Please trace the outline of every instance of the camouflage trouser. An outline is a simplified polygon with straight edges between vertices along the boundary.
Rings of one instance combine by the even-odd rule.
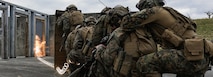
[[[109,76],[110,72],[109,74],[109,67],[107,70],[105,66],[103,66],[105,65],[101,63],[103,62],[95,61],[94,61],[90,68],[90,70],[88,74],[88,77],[111,77]]]
[[[203,77],[203,76],[207,70],[209,65],[209,60],[208,55],[205,54],[205,59],[197,61],[187,61],[184,57],[184,55],[182,51],[173,49],[167,50],[166,49],[158,52],[155,52],[151,54],[146,55],[142,57],[138,60],[137,65],[138,70],[142,76],[148,74],[152,73],[152,72],[165,73],[172,73],[177,74],[177,77]]]

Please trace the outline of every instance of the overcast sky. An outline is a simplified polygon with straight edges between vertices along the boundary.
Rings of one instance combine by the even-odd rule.
[[[22,6],[48,14],[55,14],[55,10],[65,10],[66,7],[71,4],[75,4],[78,8],[78,9],[82,10],[83,13],[91,13],[95,12],[96,13],[101,11],[105,6],[105,5],[109,7],[114,7],[114,6],[119,4],[120,5],[127,6],[129,7],[131,11],[138,11],[136,7],[135,8],[136,3],[140,0],[3,0],[5,1]],[[208,18],[208,17],[204,12],[210,11],[213,12],[213,1],[211,0],[165,0],[166,6],[168,6],[172,7],[188,17],[190,17],[193,19]],[[102,4],[103,3],[105,4]]]

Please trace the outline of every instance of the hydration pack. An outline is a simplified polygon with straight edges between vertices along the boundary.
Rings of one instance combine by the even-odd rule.
[[[70,16],[69,18],[70,20],[71,25],[73,25],[73,26],[82,24],[84,20],[83,15],[80,11],[73,11]]]

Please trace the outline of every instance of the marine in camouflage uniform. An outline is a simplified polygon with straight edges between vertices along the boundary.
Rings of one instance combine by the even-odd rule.
[[[65,46],[66,54],[68,54],[73,48],[73,44],[76,34],[77,30],[82,27],[82,25],[78,25],[73,31],[69,33],[65,42]]]
[[[110,76],[115,77],[140,77],[139,73],[137,72],[136,65],[136,61],[137,61],[139,57],[149,54],[155,51],[156,51],[156,47],[155,43],[152,39],[151,37],[147,37],[150,35],[142,35],[142,36],[139,35],[141,34],[146,33],[146,29],[141,28],[136,31],[128,32],[121,28],[118,28],[114,31],[113,32],[108,41],[109,41],[104,51],[99,53],[99,55],[98,59],[103,61],[103,65],[104,63],[108,69],[109,67],[110,71]],[[138,35],[140,37],[135,40],[135,39]],[[120,57],[120,55],[124,55],[122,56],[124,57]],[[138,45],[133,45],[136,44]],[[140,33],[138,33],[139,31]],[[139,40],[140,38],[140,42]],[[121,61],[121,65],[120,63]],[[122,53],[123,51],[123,54]]]
[[[72,4],[70,5],[66,8],[66,9],[65,13],[58,19],[58,23],[61,22],[62,22],[59,26],[63,27],[63,31],[64,31],[62,38],[62,44],[60,49],[64,48],[66,52],[67,60],[66,58],[67,62],[67,63],[71,63],[71,61],[69,59],[69,55],[70,51],[74,48],[73,45],[74,40],[76,35],[76,33],[78,30],[80,28],[84,26],[83,23],[83,15],[80,10],[78,10],[76,6]],[[76,66],[75,65],[79,63],[75,63],[74,65],[74,62],[72,66],[69,67],[72,68],[76,68]],[[70,74],[70,69],[69,72]]]
[[[82,26],[78,27],[69,34],[66,42],[67,45],[65,46],[70,46],[66,48],[69,48],[69,52],[67,54],[67,61],[70,65],[70,70],[73,71],[77,68],[81,66],[85,61],[86,59],[84,58],[88,58],[90,56],[91,52],[91,51],[88,46],[88,50],[84,50],[84,48],[86,48],[87,43],[90,43],[87,41],[92,41],[90,40],[92,35],[93,29],[94,26],[96,22],[96,18],[95,18],[91,16],[87,18],[86,18],[84,22],[85,23],[84,26]]]
[[[93,45],[98,45],[99,48],[99,44],[100,45],[101,45],[105,46],[106,44],[107,39],[108,41],[108,37],[111,33],[111,32],[120,26],[119,22],[123,16],[121,15],[124,15],[128,13],[129,11],[128,9],[120,5],[119,5],[115,6],[115,7],[111,9],[112,8],[107,8],[107,7],[101,11],[105,11],[101,17],[99,19],[96,25],[95,26],[94,32],[95,32],[93,36],[93,40]],[[109,77],[109,69],[105,67],[105,66],[102,61],[99,59],[95,60],[95,63],[94,61],[91,67],[90,76],[95,77]],[[96,47],[95,51],[98,52],[103,50],[101,49]],[[94,41],[95,40],[97,39],[99,41]]]
[[[67,7],[65,12],[58,18],[56,22],[58,24],[56,25],[60,27],[58,28],[62,28],[63,32],[62,39],[62,43],[60,49],[61,52],[63,48],[64,50],[65,48],[66,52],[67,54],[71,49],[72,46],[69,44],[72,43],[73,38],[72,38],[75,34],[76,31],[75,30],[78,25],[78,28],[80,24],[81,26],[83,22],[83,14],[79,11],[75,5],[72,4]]]
[[[66,10],[57,20],[57,25],[62,26],[64,33],[66,33],[68,36],[69,32],[70,32],[76,28],[74,27],[78,26],[76,25],[72,27],[71,28],[72,23],[69,22],[71,22],[69,18],[71,15],[70,13],[74,11],[77,11],[78,10],[76,6],[73,4],[69,5],[66,9]]]
[[[127,30],[122,29],[124,28],[119,27],[114,30],[110,36],[107,43],[107,46],[102,45],[102,44],[97,46],[96,59],[99,62],[105,67],[106,73],[108,73],[110,77],[139,77],[139,75],[137,72],[135,65],[139,57],[153,52],[156,51],[156,47],[155,43],[152,39],[146,28],[142,27],[131,31]],[[119,16],[111,17],[114,19],[110,19],[114,21],[116,18],[117,17],[121,17],[118,21],[117,19],[117,23],[114,22],[114,24],[119,24],[123,23],[121,21],[122,17],[130,13],[128,12],[130,11],[125,11]],[[116,13],[120,13],[120,11],[113,11]],[[124,56],[121,59],[121,55],[126,55]],[[126,54],[122,54],[123,51]],[[127,9],[129,8],[124,8]],[[113,9],[115,9],[114,7]]]
[[[156,38],[155,41],[161,45],[163,49],[157,52],[150,54],[144,56],[139,59],[137,63],[137,67],[142,77],[161,77],[161,73],[173,73],[177,74],[177,77],[203,77],[205,72],[207,71],[209,63],[209,54],[207,53],[204,54],[204,58],[200,60],[192,61],[187,60],[183,52],[183,41],[187,39],[195,39],[197,34],[195,32],[196,28],[196,24],[193,21],[186,17],[181,14],[175,10],[169,7],[162,7],[164,4],[163,0],[140,0],[138,4],[136,6],[140,11],[128,17],[124,18],[123,22],[127,22],[122,26],[125,28],[137,28],[141,26],[141,25],[148,26],[150,27],[153,34]],[[171,32],[174,36],[168,37],[168,35],[163,33],[167,31]],[[136,26],[128,25],[129,24],[134,24],[134,22]],[[137,27],[137,24],[141,24],[139,25]],[[174,38],[176,39],[171,39]]]
[[[91,56],[91,53],[92,49],[90,49],[91,43],[92,34],[93,30],[94,27],[96,22],[96,18],[95,18],[92,16],[91,16],[85,19],[85,26],[82,27],[77,30],[75,37],[72,44],[73,47],[71,48],[73,48],[69,54],[68,55],[69,57],[68,58],[72,60],[77,62],[81,62],[81,63],[85,61],[78,61],[80,58],[89,57]],[[86,46],[89,44],[90,44],[90,46]],[[84,49],[87,48],[86,50]]]
[[[92,46],[95,46],[99,44],[103,37],[104,37],[110,34],[111,32],[110,24],[108,23],[109,19],[109,16],[107,16],[108,13],[111,8],[110,7],[106,7],[101,11],[101,15],[98,19],[97,22],[94,27],[94,31],[92,37]]]

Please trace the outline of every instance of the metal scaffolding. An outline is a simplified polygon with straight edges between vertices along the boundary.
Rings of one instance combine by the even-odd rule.
[[[28,21],[28,52],[27,56],[30,57],[34,56],[33,55],[34,40],[35,36],[35,31],[36,19],[40,19],[44,21],[44,25],[46,30],[45,29],[46,44],[47,48],[49,43],[47,39],[49,39],[49,19],[47,14],[43,13],[30,9],[17,5],[7,2],[0,0],[0,11],[2,11],[1,19],[0,34],[0,47],[1,57],[2,59],[15,58],[16,56],[15,50],[16,42],[15,38],[16,32],[16,22],[17,20],[16,15],[25,15],[27,17]],[[48,51],[48,49],[45,50]]]

